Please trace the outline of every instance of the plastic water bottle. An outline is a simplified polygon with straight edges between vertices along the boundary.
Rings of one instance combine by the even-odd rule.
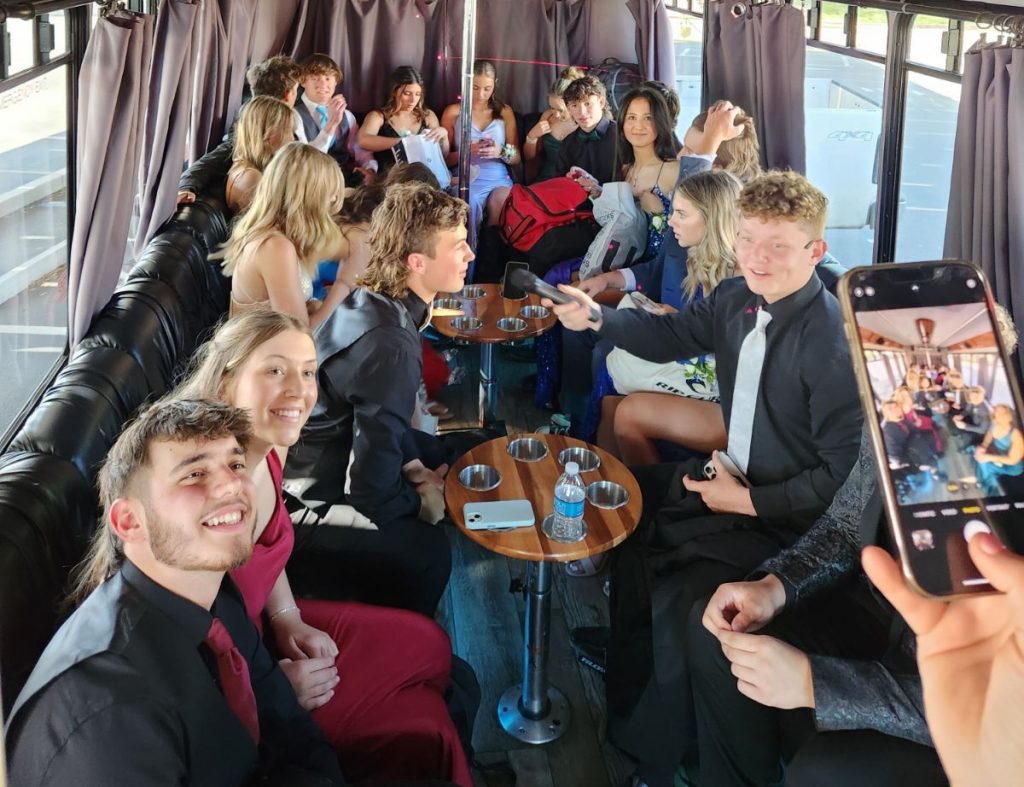
[[[579,475],[579,465],[574,462],[566,462],[564,473],[557,479],[554,496],[554,520],[551,527],[551,537],[558,541],[573,542],[582,540],[585,536],[585,526],[583,521],[585,486]]]

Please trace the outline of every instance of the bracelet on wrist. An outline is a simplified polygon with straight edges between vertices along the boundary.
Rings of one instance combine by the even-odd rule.
[[[272,622],[277,618],[287,613],[300,611],[297,605],[291,605],[283,608],[273,613],[269,617],[269,621]]]
[[[537,144],[538,140],[538,138],[527,136],[525,140],[526,145],[527,144],[533,144],[533,145]]]

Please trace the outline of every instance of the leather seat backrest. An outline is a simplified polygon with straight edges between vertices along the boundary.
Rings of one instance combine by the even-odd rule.
[[[9,450],[47,453],[74,463],[87,483],[93,483],[97,471],[127,420],[151,394],[147,379],[136,359],[124,350],[110,347],[95,346],[80,349],[69,364],[57,376],[12,442]]]
[[[65,591],[69,572],[81,557],[97,522],[98,504],[94,488],[72,463],[51,455],[9,451],[0,457],[0,600],[0,676],[5,711],[10,707],[60,619],[59,601]]]
[[[158,395],[170,390],[196,344],[196,332],[188,324],[181,301],[169,284],[153,279],[142,279],[128,282],[117,290],[111,300],[94,320],[85,339],[79,344],[75,354],[91,347],[105,346],[123,350],[135,358],[145,374],[150,391]]]

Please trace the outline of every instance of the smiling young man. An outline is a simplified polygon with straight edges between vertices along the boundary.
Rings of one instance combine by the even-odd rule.
[[[569,112],[579,128],[563,140],[560,147],[555,172],[560,176],[569,174],[571,168],[578,167],[586,171],[596,179],[598,185],[618,179],[613,173],[616,143],[615,122],[609,115],[607,107],[607,94],[604,86],[596,77],[586,76],[572,82],[562,95]]]
[[[295,134],[298,140],[305,141],[334,158],[344,172],[346,184],[350,186],[372,181],[378,168],[372,154],[357,145],[359,126],[353,113],[347,109],[347,102],[344,96],[336,91],[343,77],[341,70],[333,59],[323,54],[311,54],[299,63],[301,91],[295,104],[296,120]]]
[[[793,172],[769,172],[752,180],[740,195],[741,222],[735,251],[742,276],[721,282],[711,296],[674,315],[656,316],[637,310],[603,310],[599,324],[587,323],[589,296],[567,287],[582,303],[554,307],[565,327],[575,330],[591,329],[632,353],[655,362],[712,353],[716,356],[730,462],[750,481],[749,489],[730,473],[718,451],[712,456],[714,480],[705,480],[704,459],[637,470],[644,492],[644,513],[637,533],[613,554],[612,629],[606,658],[610,738],[641,761],[640,778],[652,787],[672,784],[672,773],[692,739],[692,704],[685,653],[686,619],[694,602],[724,582],[734,581],[796,539],[826,509],[856,460],[862,418],[838,305],[815,274],[815,266],[825,253],[826,198],[803,177]],[[595,645],[577,632],[577,645]]]
[[[320,396],[302,438],[290,453],[286,475],[303,481],[291,486],[307,505],[318,510],[346,501],[378,526],[376,535],[351,532],[352,528],[318,528],[317,537],[331,540],[318,545],[326,552],[366,550],[367,581],[393,589],[408,588],[391,604],[432,613],[451,568],[445,535],[416,519],[436,524],[444,515],[440,462],[435,457],[444,453],[435,438],[413,428],[412,423],[422,376],[421,332],[429,322],[431,305],[437,293],[461,290],[473,254],[466,240],[467,204],[421,182],[391,186],[383,203],[374,212],[369,231],[371,262],[358,286],[316,332]]]
[[[14,705],[7,733],[12,783],[20,785],[240,785],[264,778],[279,784],[343,784],[335,753],[297,701],[291,686],[263,645],[248,617],[240,594],[225,572],[243,564],[251,556],[255,507],[244,453],[252,432],[246,413],[224,404],[181,399],[156,403],[122,432],[100,473],[100,494],[105,514],[81,573],[76,596],[85,600],[52,639]]]

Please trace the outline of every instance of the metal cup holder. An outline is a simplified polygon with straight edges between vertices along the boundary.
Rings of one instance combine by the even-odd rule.
[[[498,487],[501,482],[501,475],[497,469],[490,465],[477,464],[467,466],[459,472],[458,479],[460,484],[469,490],[482,492],[492,490]]]
[[[595,470],[601,466],[600,457],[596,452],[580,447],[571,447],[563,450],[559,453],[558,458],[559,463],[564,466],[569,462],[574,462],[578,465],[580,472],[586,472]]]
[[[485,288],[478,286],[466,286],[459,293],[460,297],[471,300],[482,298],[486,293]]]
[[[512,333],[521,331],[527,329],[527,324],[525,320],[517,317],[503,317],[497,321],[497,327],[501,330]]]
[[[461,316],[452,319],[451,324],[452,328],[458,331],[473,331],[481,328],[482,322],[479,318],[470,316]]]
[[[549,309],[543,306],[535,305],[529,305],[520,309],[519,313],[522,318],[531,319],[543,319],[548,317],[551,313]]]
[[[617,483],[609,481],[595,481],[588,485],[586,491],[586,499],[596,507],[606,509],[615,509],[627,504],[629,500],[629,494],[625,487]]]
[[[509,442],[507,451],[510,456],[518,461],[529,462],[533,462],[540,461],[548,455],[548,450],[547,446],[543,441],[533,438],[518,438]]]
[[[464,310],[462,303],[459,299],[448,297],[436,299],[433,303],[433,312],[435,316],[450,316],[456,314],[462,314]]]

